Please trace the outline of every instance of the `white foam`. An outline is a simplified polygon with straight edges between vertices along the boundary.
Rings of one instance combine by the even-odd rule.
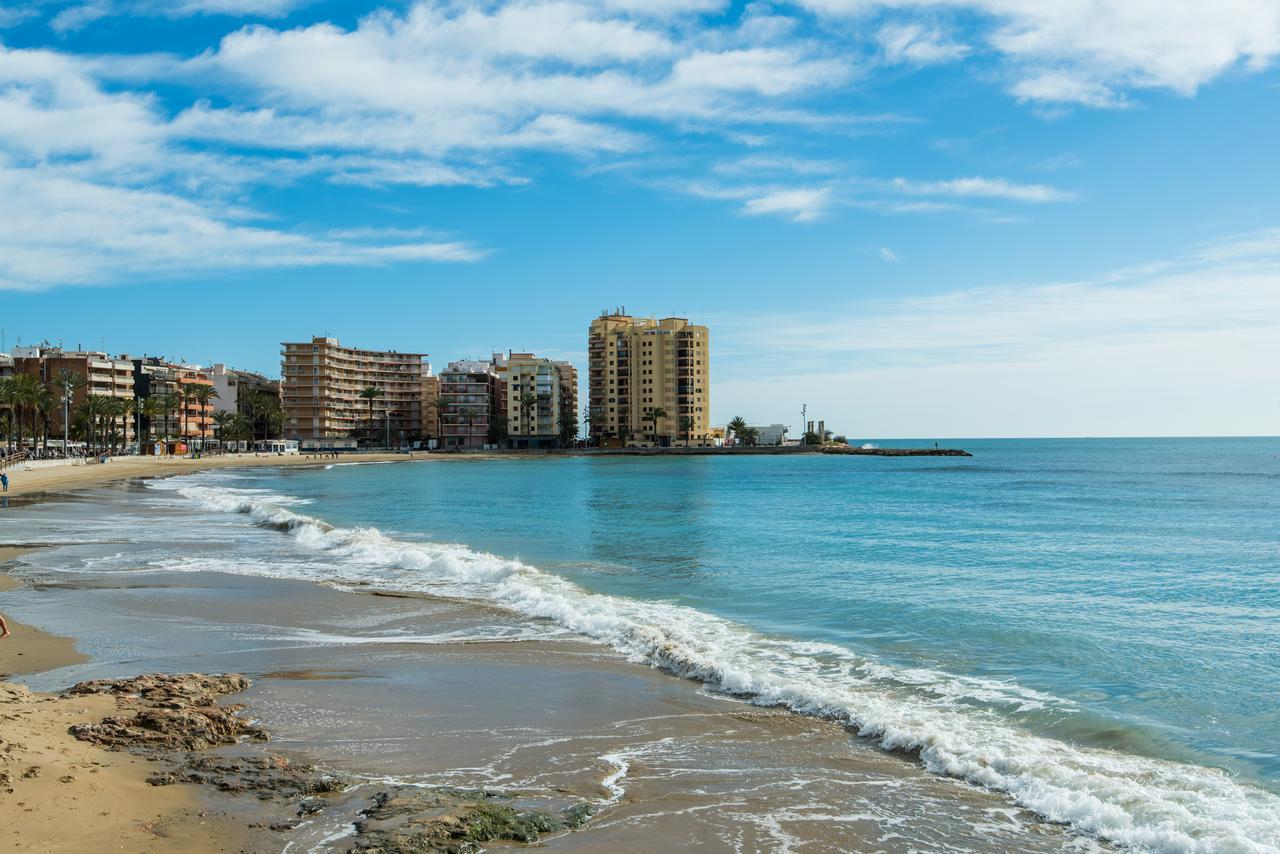
[[[372,528],[339,529],[287,508],[288,496],[187,483],[176,491],[208,509],[246,514],[254,523],[288,533],[307,559],[291,563],[247,563],[242,571],[320,581],[366,584],[382,589],[435,593],[496,603],[523,615],[543,618],[606,643],[628,657],[756,703],[838,720],[886,749],[914,753],[929,770],[1007,793],[1013,802],[1052,820],[1121,844],[1166,852],[1280,852],[1280,797],[1234,780],[1220,770],[1068,744],[1023,731],[1007,713],[1062,701],[1007,682],[960,677],[921,669],[894,669],[838,646],[768,638],[727,620],[679,605],[592,593],[564,579],[516,561],[473,551],[461,545],[395,540]],[[605,787],[618,798],[626,772],[625,757],[617,756]]]

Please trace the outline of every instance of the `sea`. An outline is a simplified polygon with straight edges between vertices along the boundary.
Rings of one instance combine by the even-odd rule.
[[[951,440],[972,457],[773,456],[448,458],[396,465],[336,461],[306,468],[225,470],[145,481],[110,515],[60,512],[56,501],[0,515],[0,540],[65,543],[73,518],[83,546],[66,545],[39,566],[97,573],[224,573],[480,604],[512,616],[509,627],[494,623],[493,641],[517,639],[534,624],[553,637],[590,639],[627,659],[735,702],[838,723],[852,739],[962,785],[989,792],[1082,840],[1154,852],[1280,852],[1280,438]],[[866,440],[886,448],[920,443]]]

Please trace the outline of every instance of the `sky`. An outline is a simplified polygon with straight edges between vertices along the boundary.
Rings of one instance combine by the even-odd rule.
[[[514,348],[585,364],[587,325],[604,309],[687,318],[711,326],[712,420],[798,425],[801,406],[849,438],[1015,436],[1275,435],[1280,432],[1280,8],[1278,0],[805,0],[743,3],[724,0],[519,0],[355,3],[319,0],[0,0],[0,326],[4,346],[49,342],[279,373],[279,343],[328,334],[351,346],[428,352],[434,365]]]

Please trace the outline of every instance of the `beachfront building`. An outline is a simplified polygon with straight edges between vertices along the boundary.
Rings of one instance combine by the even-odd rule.
[[[282,342],[281,402],[285,415],[285,433],[289,438],[312,439],[357,437],[364,446],[400,445],[421,439],[423,378],[431,373],[426,354],[344,348],[335,337],[314,337],[308,342]],[[363,398],[363,390],[377,388],[382,394]]]
[[[252,417],[255,413],[254,399],[255,395],[264,397],[268,400],[278,403],[280,395],[280,381],[269,378],[259,373],[228,368],[220,363],[212,366],[208,373],[218,394],[214,404],[214,413],[224,412]]]
[[[604,446],[639,445],[707,444],[710,429],[709,336],[708,327],[689,323],[686,318],[670,317],[664,319],[632,317],[620,309],[603,313],[591,323],[588,336],[590,438]]]
[[[789,429],[785,424],[770,424],[768,425],[750,425],[752,429],[756,431],[756,446],[779,446],[783,444]]]
[[[511,447],[519,449],[549,448],[568,446],[577,436],[577,371],[571,363],[538,357],[531,353],[510,352],[502,373],[505,380],[505,406],[508,440]]]
[[[423,439],[427,444],[423,447],[433,447],[432,442],[438,443],[440,438],[440,378],[430,374],[430,368],[428,365],[428,374],[423,376],[421,386],[422,410],[422,425],[421,430]]]
[[[215,387],[211,375],[199,366],[173,363],[157,357],[130,358],[122,356],[130,364],[132,382],[131,395],[141,400],[154,399],[155,414],[149,415],[142,411],[136,412],[132,418],[138,435],[147,439],[175,444],[181,442],[203,447],[206,440],[214,438],[214,409],[216,397],[203,402],[193,393],[196,387]]]
[[[502,444],[506,437],[506,382],[504,376],[508,361],[498,352],[488,360],[461,360],[450,362],[440,376],[440,436],[444,448],[465,449],[478,449],[488,445]]]
[[[125,357],[113,358],[102,352],[77,350],[68,352],[60,347],[40,345],[15,348],[11,354],[14,374],[24,373],[34,376],[43,384],[52,388],[61,397],[60,381],[64,370],[77,375],[83,381],[72,390],[69,408],[72,414],[72,428],[74,434],[76,421],[74,413],[90,395],[127,401],[133,401],[133,364]],[[124,413],[109,419],[108,430],[123,443],[131,442],[135,434],[133,420]],[[49,414],[49,432],[51,436],[63,437],[65,430],[63,420],[64,406],[58,405]]]

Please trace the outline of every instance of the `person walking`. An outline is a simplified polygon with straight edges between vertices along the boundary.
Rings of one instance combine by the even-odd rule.
[[[2,615],[0,615],[0,640],[10,636],[10,631]]]
[[[8,493],[9,485],[9,479],[6,473],[0,472],[0,491]]]

